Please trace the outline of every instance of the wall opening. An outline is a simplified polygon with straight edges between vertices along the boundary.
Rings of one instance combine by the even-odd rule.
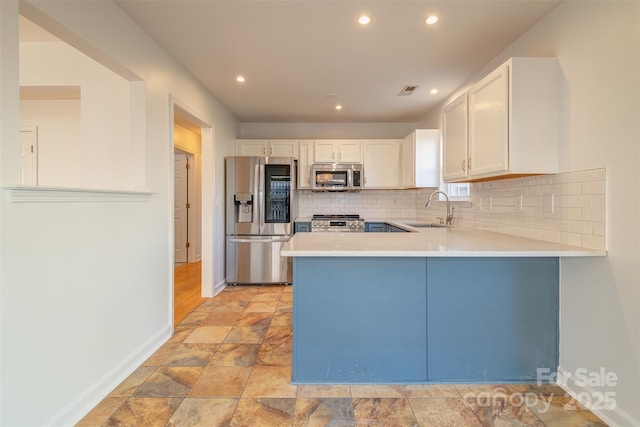
[[[37,182],[25,180],[21,176],[18,181],[21,185],[79,189],[142,190],[146,188],[144,152],[145,142],[145,86],[142,80],[131,80],[131,75],[122,76],[25,17],[20,15],[19,30],[20,127],[37,127]]]

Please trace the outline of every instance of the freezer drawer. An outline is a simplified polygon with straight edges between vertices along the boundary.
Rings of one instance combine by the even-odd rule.
[[[285,243],[289,240],[291,236],[227,236],[226,245],[226,282],[232,284],[247,284],[292,283],[292,259],[288,257],[281,257],[280,251]]]

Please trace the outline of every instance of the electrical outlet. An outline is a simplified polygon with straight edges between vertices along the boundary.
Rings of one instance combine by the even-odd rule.
[[[492,210],[492,197],[490,194],[489,196],[485,196],[481,198],[481,209],[484,210]]]

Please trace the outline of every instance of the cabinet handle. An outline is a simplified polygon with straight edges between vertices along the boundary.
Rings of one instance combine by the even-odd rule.
[[[468,168],[470,172],[471,169],[471,158],[469,158],[468,163]]]
[[[270,154],[272,157],[273,153],[273,147],[270,147]]]
[[[263,155],[266,155],[266,147],[263,147]]]
[[[332,159],[335,159],[335,154],[336,153],[332,152]]]
[[[466,171],[465,166],[465,161],[467,160],[463,159],[462,162],[462,170],[465,171]]]

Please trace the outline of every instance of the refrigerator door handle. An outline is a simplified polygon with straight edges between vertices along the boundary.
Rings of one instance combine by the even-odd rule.
[[[269,239],[249,239],[233,238],[229,238],[229,241],[235,243],[265,243],[284,242],[288,242],[290,238],[291,237],[285,237],[287,238]]]
[[[264,186],[265,184],[265,171],[264,158],[261,158],[259,162],[258,168],[258,172],[256,175],[257,182],[256,182],[259,193],[258,219],[258,225],[261,234],[265,223],[265,199],[266,195],[265,192],[266,190]]]

